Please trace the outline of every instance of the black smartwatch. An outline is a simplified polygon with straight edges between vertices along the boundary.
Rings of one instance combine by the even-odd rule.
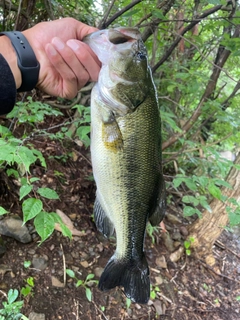
[[[7,36],[10,40],[17,54],[17,60],[18,66],[21,72],[22,78],[22,83],[20,87],[17,91],[19,92],[30,91],[35,87],[38,81],[40,66],[39,62],[37,60],[34,52],[26,38],[21,32],[17,31],[13,31],[11,32],[0,32],[0,36],[3,35]]]

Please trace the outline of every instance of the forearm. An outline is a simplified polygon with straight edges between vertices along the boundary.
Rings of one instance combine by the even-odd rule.
[[[9,38],[3,35],[3,36],[0,37],[0,52],[7,62],[11,70],[15,81],[16,89],[18,89],[21,85],[22,80],[20,71],[17,64],[17,55],[15,50],[13,47]]]

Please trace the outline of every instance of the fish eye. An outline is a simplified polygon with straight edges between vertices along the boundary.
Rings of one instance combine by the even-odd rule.
[[[146,60],[146,54],[141,51],[138,51],[136,54],[137,59],[142,60]]]

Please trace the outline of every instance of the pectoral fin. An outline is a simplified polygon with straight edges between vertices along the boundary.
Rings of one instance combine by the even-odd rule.
[[[122,134],[120,130],[117,122],[113,114],[112,113],[108,113],[103,120],[102,127],[102,139],[104,143],[105,147],[115,152],[122,149],[123,147],[123,141]]]
[[[99,201],[97,197],[96,197],[94,205],[94,217],[97,228],[104,236],[109,237],[113,234],[114,230],[114,226],[106,214]]]

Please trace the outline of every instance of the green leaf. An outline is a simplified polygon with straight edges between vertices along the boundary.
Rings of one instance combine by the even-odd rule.
[[[182,201],[186,203],[191,203],[195,206],[197,206],[199,203],[199,201],[196,197],[188,195],[187,196],[183,196]]]
[[[212,196],[220,200],[222,199],[222,193],[220,189],[221,188],[219,188],[212,183],[211,182],[208,186],[208,189]]]
[[[165,19],[165,17],[162,12],[162,10],[153,10],[152,14],[153,16],[161,19]]]
[[[185,206],[183,210],[183,213],[185,217],[187,216],[191,216],[195,214],[199,214],[197,215],[201,216],[201,212],[197,209],[189,206]]]
[[[29,286],[34,287],[34,278],[33,277],[29,277],[28,279],[27,277],[27,281],[28,285],[31,285]]]
[[[4,215],[5,214],[9,212],[7,211],[2,207],[0,205],[0,215]]]
[[[14,161],[18,164],[23,164],[27,172],[29,172],[30,168],[30,165],[34,163],[37,159],[34,155],[32,151],[27,147],[23,146],[16,148],[16,152],[14,156]]]
[[[226,188],[233,189],[231,185],[232,184],[230,184],[226,181],[219,179],[214,179],[214,183],[218,185],[226,187]]]
[[[121,16],[123,16],[125,18],[130,17],[136,14],[141,10],[137,9],[133,9],[131,10],[130,10]]]
[[[22,205],[23,216],[23,220],[25,224],[28,220],[29,220],[35,217],[41,212],[43,205],[41,200],[34,198],[30,198],[26,200],[25,199]]]
[[[156,297],[156,294],[154,290],[153,289],[150,293],[150,297],[153,301]]]
[[[184,246],[187,250],[190,246],[192,244],[188,241],[184,241]]]
[[[36,181],[39,181],[40,179],[36,177],[33,177],[28,180],[32,183]]]
[[[21,294],[25,297],[26,297],[31,293],[32,289],[30,286],[26,285],[26,286],[21,288]]]
[[[74,278],[75,278],[75,272],[74,271],[70,269],[66,269],[66,273],[69,277]]]
[[[49,199],[59,199],[59,197],[57,193],[53,189],[47,188],[39,188],[37,191],[41,196],[46,198]]]
[[[187,179],[184,180],[184,181],[187,186],[190,190],[195,191],[197,190],[197,187],[194,181],[193,181],[189,178]]]
[[[33,186],[31,185],[23,185],[20,189],[20,197],[19,199],[21,200],[32,191]]]
[[[18,295],[19,294],[17,289],[10,289],[8,292],[8,299],[7,299],[9,304],[11,304],[17,299]]]
[[[76,284],[76,287],[78,287],[82,285],[83,284],[83,280],[78,280]]]
[[[37,232],[40,236],[41,238],[41,242],[43,242],[45,240],[53,233],[55,224],[54,220],[52,216],[52,215],[47,212],[43,211],[41,211],[35,218],[34,220],[34,224]]]
[[[177,188],[181,185],[180,184],[184,181],[184,178],[180,177],[178,178],[174,178],[173,183],[174,187]]]
[[[11,169],[7,169],[7,171],[6,171],[8,176],[9,176],[13,175],[17,180],[19,178],[19,174],[17,170]]]
[[[87,278],[86,276],[86,281],[93,279],[95,275],[93,274],[88,274]]]
[[[92,299],[92,293],[90,288],[86,288],[86,296],[87,298],[91,303]]]
[[[24,261],[24,267],[27,268],[31,265],[31,261]]]

